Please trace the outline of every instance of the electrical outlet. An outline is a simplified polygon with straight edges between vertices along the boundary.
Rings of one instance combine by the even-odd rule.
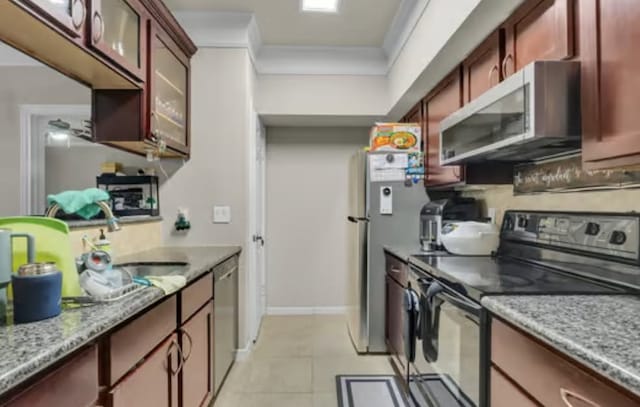
[[[226,224],[231,223],[231,210],[230,206],[214,206],[213,211],[213,223]]]

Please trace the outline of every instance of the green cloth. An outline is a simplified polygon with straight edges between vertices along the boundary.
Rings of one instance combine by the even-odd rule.
[[[57,203],[63,211],[68,214],[76,214],[85,219],[90,219],[96,216],[101,210],[97,202],[110,200],[110,196],[106,191],[96,188],[91,188],[81,191],[67,191],[57,194],[48,196],[47,198],[49,206]]]

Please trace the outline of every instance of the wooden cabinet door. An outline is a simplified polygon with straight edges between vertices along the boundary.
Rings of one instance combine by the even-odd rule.
[[[500,66],[501,62],[501,57],[500,36],[498,30],[484,41],[463,63],[463,77],[464,101],[466,104],[500,82],[502,78]]]
[[[496,369],[493,367],[490,368],[490,407],[511,407],[515,406],[522,407],[538,407],[537,403],[531,400],[530,396],[524,393]]]
[[[213,301],[211,301],[180,328],[182,348],[184,352],[184,365],[181,376],[182,389],[181,393],[182,407],[198,407],[209,404],[213,396]]]
[[[635,165],[640,163],[640,116],[637,112],[637,97],[640,86],[640,55],[637,51],[637,45],[640,40],[640,2],[633,0],[600,1],[594,0],[580,0],[580,48],[582,72],[582,101],[583,135],[582,154],[585,166],[590,169],[611,167],[622,165]]]
[[[507,77],[535,60],[559,60],[569,58],[574,55],[574,32],[573,28],[574,0],[539,0],[526,2],[503,26],[505,34],[505,54],[502,64],[503,77]]]
[[[84,39],[85,25],[87,14],[87,6],[84,0],[18,0],[23,4],[35,12],[45,20],[67,34],[72,40],[81,42]]]
[[[109,397],[112,407],[148,406],[161,407],[178,407],[178,375],[182,365],[182,354],[178,342],[177,334],[173,335],[156,348],[136,369],[131,372],[114,388],[109,393]]]
[[[442,120],[462,107],[462,94],[461,75],[460,70],[456,70],[438,85],[434,91],[427,97],[427,101],[425,107],[426,127],[425,154],[425,183],[427,187],[440,186],[452,184],[463,181],[464,177],[464,168],[460,166],[446,166],[444,167],[440,165],[440,124]]]
[[[419,123],[421,124],[423,122],[422,101],[421,101],[412,108],[404,117],[401,121],[401,122],[406,123]]]
[[[149,18],[145,9],[138,0],[90,0],[91,4],[90,33],[90,46],[108,58],[140,82],[145,82],[148,37],[147,32]]]
[[[158,27],[151,27],[151,47],[149,61],[149,108],[150,114],[149,137],[155,140],[162,140],[172,149],[185,154],[189,154],[190,138],[189,132],[190,98],[190,66],[188,57],[181,52],[178,47],[165,32]]]
[[[404,288],[387,274],[385,277],[386,291],[386,340],[389,352],[394,358],[394,362],[398,363],[401,370],[405,370],[404,346],[403,332],[404,326]]]

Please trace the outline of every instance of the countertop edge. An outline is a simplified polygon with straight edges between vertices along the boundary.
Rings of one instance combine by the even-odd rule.
[[[139,316],[169,296],[178,294],[186,286],[176,292],[166,295],[159,289],[154,287],[147,288],[134,300],[140,303],[133,306],[134,310],[125,314],[113,316],[104,325],[91,330],[76,334],[50,351],[36,357],[4,374],[4,378],[0,378],[0,399],[11,393],[14,389],[35,378],[39,374],[70,357],[102,337],[112,332],[120,326]],[[198,248],[207,248],[228,249],[230,252],[211,261],[199,265],[198,269],[189,273],[187,285],[208,272],[212,272],[214,268],[233,257],[242,253],[242,246],[199,246]],[[181,249],[181,247],[161,247],[152,250],[173,249]],[[7,377],[18,377],[14,380],[6,380]],[[187,246],[182,249],[191,249],[196,248]]]
[[[520,329],[569,358],[625,389],[640,398],[640,378],[627,372],[624,368],[599,355],[562,335],[554,333],[552,329],[546,327],[542,324],[510,307],[500,303],[499,296],[487,296],[482,298],[481,305],[491,313]],[[616,377],[593,361],[598,361],[617,373]]]

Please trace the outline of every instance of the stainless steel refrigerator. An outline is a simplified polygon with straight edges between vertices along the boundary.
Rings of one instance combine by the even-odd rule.
[[[422,182],[407,184],[403,181],[377,181],[378,176],[371,176],[374,169],[370,155],[374,154],[384,160],[389,153],[371,153],[359,152],[351,158],[349,190],[350,214],[348,218],[350,265],[348,280],[348,322],[350,335],[355,348],[360,353],[370,353],[386,352],[385,335],[385,260],[383,247],[387,245],[419,249],[419,216],[422,206],[429,200]]]

